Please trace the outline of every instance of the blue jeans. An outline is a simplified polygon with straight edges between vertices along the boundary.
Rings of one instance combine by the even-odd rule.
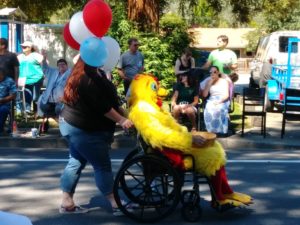
[[[3,132],[4,125],[8,115],[9,114],[10,106],[6,104],[1,104],[0,107],[0,133]]]
[[[27,89],[31,92],[32,96],[32,99],[26,97],[26,110],[30,110],[31,102],[32,100],[33,104],[33,111],[35,112],[37,111],[37,107],[36,104],[38,100],[40,95],[40,91],[43,84],[43,78],[40,79],[40,80],[35,83],[31,84],[26,84],[26,89]]]
[[[68,163],[63,172],[61,179],[61,187],[62,191],[72,194],[74,193],[82,171],[88,161],[91,164],[94,170],[95,181],[98,189],[105,195],[111,194],[113,189],[113,176],[110,159],[109,152],[111,148],[111,144],[113,140],[113,132],[90,132],[80,129],[69,124],[62,118],[60,118],[59,123],[61,134],[67,139],[69,146],[69,152],[70,154]]]

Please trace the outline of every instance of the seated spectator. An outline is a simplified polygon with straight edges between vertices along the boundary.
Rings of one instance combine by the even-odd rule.
[[[10,105],[11,101],[15,99],[16,97],[17,90],[15,82],[11,77],[5,76],[5,72],[4,68],[1,67],[0,70],[0,135],[3,133],[4,125],[8,115],[11,107]]]
[[[43,60],[43,69],[44,73],[47,78],[47,84],[46,89],[40,97],[38,106],[41,112],[39,114],[45,115],[58,116],[63,106],[63,104],[61,100],[63,96],[64,89],[66,81],[70,74],[70,69],[68,69],[68,65],[66,59],[59,59],[57,62],[57,68],[53,68],[48,65],[45,52],[43,52],[44,59]]]
[[[192,131],[196,131],[196,115],[197,109],[196,107],[198,103],[199,99],[198,95],[193,79],[189,73],[190,72],[185,72],[181,74],[180,75],[180,83],[176,84],[175,91],[172,97],[171,108],[172,106],[172,112],[174,117],[178,122],[180,115],[181,114],[185,114],[189,119],[192,125]]]
[[[176,60],[175,65],[175,74],[177,78],[177,82],[180,82],[180,74],[182,74],[184,72],[188,71],[193,68],[195,68],[195,60],[192,56],[192,53],[190,49],[189,48],[185,48],[180,57]]]
[[[207,98],[205,107],[204,112],[204,120],[207,131],[219,134],[228,134],[228,111],[230,102],[229,89],[229,84],[227,80],[221,77],[222,76],[217,66],[212,66],[210,69],[210,77],[206,79],[200,84],[201,92],[202,97]]]

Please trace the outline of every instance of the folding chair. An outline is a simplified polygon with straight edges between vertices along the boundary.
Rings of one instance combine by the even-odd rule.
[[[18,95],[19,101],[17,102],[21,101],[22,103],[22,112],[24,115],[26,123],[27,121],[27,117],[26,106],[25,93],[26,77],[19,77],[18,82]]]
[[[244,88],[243,91],[243,102],[242,123],[242,136],[244,136],[244,132],[245,120],[246,116],[260,116],[261,118],[261,135],[262,133],[265,139],[266,135],[266,120],[265,99],[265,88]]]
[[[231,121],[230,114],[234,112],[235,110],[235,101],[233,96],[230,101],[230,103],[228,111],[228,134],[230,130],[232,134],[235,134],[235,131],[233,123]]]
[[[291,89],[287,88],[285,91],[285,101],[284,108],[282,114],[283,114],[282,125],[281,133],[281,137],[282,139],[285,133],[285,128],[286,120],[291,118],[300,117],[300,90],[296,89]]]

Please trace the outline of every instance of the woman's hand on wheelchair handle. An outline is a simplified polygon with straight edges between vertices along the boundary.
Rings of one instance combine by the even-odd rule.
[[[124,130],[128,130],[130,128],[134,126],[134,125],[131,120],[128,119],[123,117],[119,122],[118,122]]]

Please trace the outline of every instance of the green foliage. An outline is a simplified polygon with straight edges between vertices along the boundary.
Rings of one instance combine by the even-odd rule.
[[[247,36],[249,43],[246,50],[255,50],[258,42],[259,38],[269,33],[280,30],[300,30],[300,7],[299,0],[277,0],[279,1],[268,0],[262,1],[258,1],[258,2],[254,11],[255,15],[253,19],[249,25],[257,28],[257,30],[249,33]],[[260,4],[260,8],[258,7]]]
[[[13,7],[15,8],[20,7],[20,8],[28,17],[27,23],[28,22],[41,23],[43,23],[49,22],[51,16],[58,10],[64,8],[70,4],[73,7],[71,7],[74,12],[78,11],[87,1],[88,0],[67,0],[69,1],[54,0],[48,1],[50,0],[6,0],[1,4],[1,8],[4,7]]]
[[[170,50],[170,54],[174,53],[173,54],[173,60],[175,60],[181,53],[184,48],[188,46],[191,41],[191,40],[187,33],[187,25],[184,19],[181,17],[175,14],[166,14],[161,18],[160,22],[160,26],[162,31],[162,38],[163,36],[165,42],[169,44]]]
[[[256,30],[248,32],[245,37],[248,41],[248,44],[246,48],[246,51],[255,52],[260,38],[263,35],[261,34],[265,34],[265,31],[261,29],[256,29]]]
[[[145,68],[146,72],[150,72],[156,75],[160,80],[162,85],[167,89],[171,89],[175,80],[174,70],[174,66],[176,58],[180,55],[183,49],[189,45],[190,39],[187,33],[187,26],[185,21],[180,17],[176,15],[172,14],[166,14],[161,18],[160,22],[161,34],[153,34],[147,35],[142,38],[142,44],[141,48],[145,56]]]
[[[165,88],[170,89],[175,81],[174,69],[175,59],[180,55],[183,48],[187,47],[190,41],[186,31],[187,27],[185,22],[181,17],[174,15],[168,15],[162,17],[160,25],[161,29],[161,33],[147,33],[139,32],[136,25],[124,18],[120,18],[118,22],[114,17],[114,22],[110,29],[109,34],[117,40],[122,48],[122,52],[126,51],[128,48],[127,40],[131,37],[138,37],[140,44],[140,49],[145,58],[145,72],[154,74],[159,78],[160,82]],[[122,93],[122,83],[115,70],[114,72],[115,84],[117,85],[119,93]],[[119,8],[120,11],[115,13],[119,13],[125,9]]]
[[[173,63],[174,52],[170,51],[170,47],[168,43],[164,42],[164,39],[156,35],[151,35],[142,37],[140,41],[143,45],[139,48],[143,52],[145,59],[145,72],[153,74],[157,76],[161,83],[165,88],[170,89],[175,79]]]
[[[171,32],[176,29],[180,29],[180,30],[188,28],[187,27],[187,25],[184,19],[181,17],[175,14],[171,13],[166,13],[160,20],[160,28],[165,32]]]
[[[276,1],[268,0],[264,5],[264,9],[263,14],[265,18],[265,24],[267,28],[268,31],[271,32],[278,30],[299,30],[300,28],[300,5],[299,0],[280,0]]]
[[[196,4],[193,8],[193,15],[191,21],[192,24],[202,25],[200,26],[204,27],[209,27],[213,26],[217,24],[216,15],[215,17],[215,12],[211,6],[210,6],[206,0],[198,0],[198,4]]]

